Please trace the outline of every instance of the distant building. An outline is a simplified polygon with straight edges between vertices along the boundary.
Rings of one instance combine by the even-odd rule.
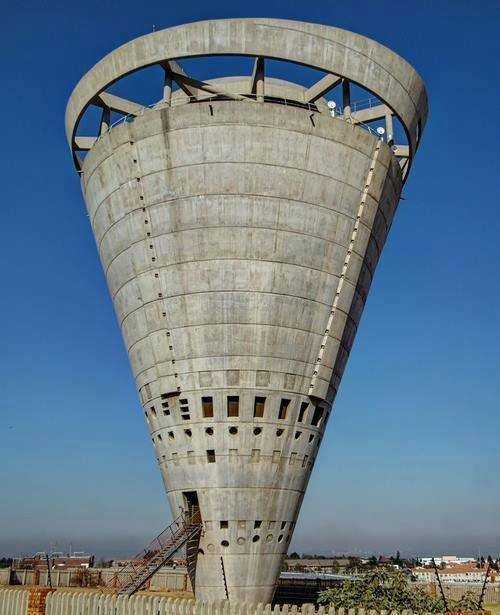
[[[64,555],[61,553],[54,553],[49,555],[49,559],[51,570],[80,569],[87,569],[94,566],[94,556],[86,554],[82,552],[76,552],[71,555]],[[14,559],[13,564],[13,568],[17,569],[40,570],[47,570],[47,558],[45,552],[37,552],[34,556]]]
[[[290,571],[315,572],[326,574],[333,574],[346,567],[350,563],[348,558],[287,558],[285,561],[286,569]]]
[[[472,557],[460,557],[453,555],[441,555],[443,556],[425,557],[419,558],[420,563],[424,566],[432,566],[432,560],[434,559],[436,565],[439,566],[443,565],[446,566],[450,566],[467,564],[476,562],[476,558]]]
[[[462,564],[454,564],[449,567],[439,570],[438,573],[440,578],[443,583],[483,583],[485,578],[486,568],[477,568],[475,564],[470,563]],[[417,567],[412,570],[412,574],[415,576],[417,581],[428,582],[435,582],[436,578],[435,571],[431,568]],[[490,580],[493,581],[494,575],[499,575],[495,571],[491,570],[489,574]]]

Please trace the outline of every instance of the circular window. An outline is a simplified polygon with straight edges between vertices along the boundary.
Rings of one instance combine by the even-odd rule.
[[[214,431],[212,427],[208,427],[205,429],[205,433],[208,435],[212,436],[214,433]]]
[[[256,427],[255,429],[254,427],[253,434],[256,436],[261,434],[262,432],[262,428],[258,427]]]
[[[238,537],[237,540],[237,544],[242,545],[246,543],[244,542],[246,542],[244,537]]]
[[[258,535],[254,535],[252,539],[252,542],[256,543],[257,542],[260,540],[260,536]]]
[[[213,544],[209,544],[207,545],[207,549],[209,552],[213,552],[215,548]]]
[[[272,534],[268,534],[265,539],[267,543],[268,543],[272,542],[273,538],[273,535]]]
[[[284,432],[284,430],[282,429],[277,429],[276,434],[277,437],[280,437]]]
[[[236,435],[238,432],[238,428],[234,426],[230,426],[232,427],[229,427],[229,433],[232,435]]]
[[[223,540],[222,542],[221,540],[221,546],[226,547],[230,546],[229,545],[229,542],[227,540]]]
[[[281,535],[283,534],[279,535],[278,540],[278,542],[282,542],[283,539],[283,535]]]

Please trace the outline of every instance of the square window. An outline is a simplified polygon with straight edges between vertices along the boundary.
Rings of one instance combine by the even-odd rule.
[[[278,416],[278,420],[285,420],[286,418],[288,408],[290,403],[290,399],[282,399],[280,403],[279,413]]]
[[[256,520],[254,523],[254,529],[256,529],[260,528],[262,524],[262,520]]]
[[[227,416],[230,417],[238,417],[239,415],[239,397],[237,396],[228,396],[227,401]]]
[[[213,409],[213,398],[211,397],[202,397],[202,414],[204,418],[213,418],[214,414]]]
[[[254,404],[254,417],[257,418],[263,418],[264,416],[265,404],[266,398],[264,397],[255,397]]]
[[[227,529],[228,527],[228,521],[226,520],[221,520],[220,523],[220,528],[223,529]]]

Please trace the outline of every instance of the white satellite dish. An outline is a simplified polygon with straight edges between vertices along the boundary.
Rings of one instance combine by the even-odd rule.
[[[378,127],[376,130],[377,133],[382,136],[383,135],[385,134],[385,129],[382,127]]]
[[[334,109],[336,108],[336,102],[334,101],[328,101],[327,104],[328,108],[333,110]]]

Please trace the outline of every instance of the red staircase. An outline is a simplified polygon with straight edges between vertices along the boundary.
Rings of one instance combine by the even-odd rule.
[[[130,596],[139,590],[161,567],[166,564],[182,546],[192,539],[198,541],[202,527],[199,509],[191,509],[184,512],[176,519],[140,552],[132,561],[121,568],[110,580],[106,585],[115,588],[118,594]]]

